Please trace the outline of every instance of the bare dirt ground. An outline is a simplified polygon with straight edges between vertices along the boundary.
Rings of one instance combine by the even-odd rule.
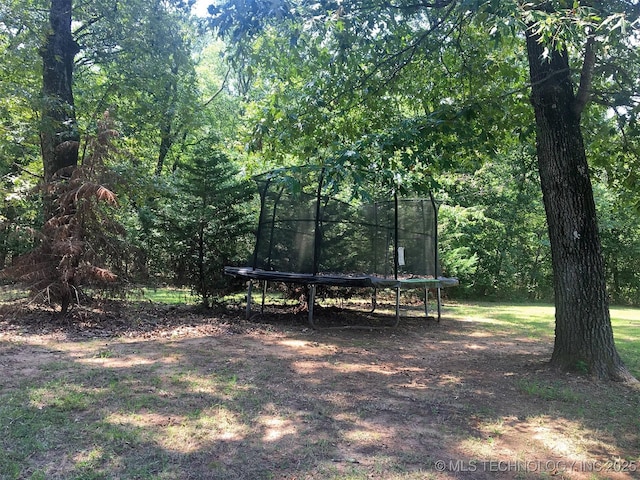
[[[527,478],[614,479],[640,478],[640,392],[625,385],[595,383],[579,375],[558,374],[545,367],[553,346],[550,338],[542,340],[487,327],[484,323],[445,314],[440,323],[417,316],[404,317],[397,329],[309,329],[303,316],[276,309],[253,321],[242,320],[242,309],[199,310],[194,308],[114,304],[108,309],[76,309],[67,320],[41,310],[4,311],[0,316],[0,390],[5,396],[28,384],[43,387],[55,379],[74,382],[91,401],[68,409],[78,427],[75,441],[52,445],[29,456],[30,468],[48,473],[46,478],[78,478],[79,465],[106,473],[103,478],[272,478],[277,479],[376,478],[380,479]],[[130,435],[128,449],[106,434],[106,425]],[[328,325],[345,320],[330,308],[318,314]],[[368,321],[363,314],[348,313],[353,322]],[[41,408],[53,405],[51,399],[32,400]]]

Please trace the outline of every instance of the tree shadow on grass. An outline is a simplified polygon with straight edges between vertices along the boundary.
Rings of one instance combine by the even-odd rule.
[[[208,318],[191,324],[209,327],[189,332],[183,325],[143,340],[126,336],[90,339],[74,336],[74,342],[27,335],[0,343],[0,365],[11,367],[1,381],[0,426],[0,478],[175,478],[194,479],[329,478],[544,478],[553,471],[522,472],[512,468],[499,472],[497,462],[604,460],[618,457],[637,462],[640,394],[621,385],[593,384],[582,377],[559,376],[543,367],[551,348],[543,341],[450,318],[439,324],[409,317],[397,330],[347,331],[314,331],[286,320],[282,325],[259,325]],[[600,478],[633,478],[632,472],[613,472]]]

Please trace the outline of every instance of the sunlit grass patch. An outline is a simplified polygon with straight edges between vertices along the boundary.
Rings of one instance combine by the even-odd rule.
[[[491,436],[470,436],[459,441],[459,446],[468,456],[479,458],[491,458],[495,454],[496,442],[495,438]]]
[[[640,379],[640,309],[634,308],[612,308],[611,311],[612,324],[614,332],[614,336],[617,348],[626,365],[636,378]]]
[[[360,443],[369,444],[383,443],[384,435],[380,432],[375,431],[370,428],[366,428],[362,425],[360,428],[352,430],[352,431],[345,433],[345,439],[354,442]]]
[[[506,331],[537,339],[552,336],[554,331],[554,307],[546,304],[505,304],[480,303],[476,304],[447,305],[446,312],[457,318],[483,324],[489,331]]]
[[[101,446],[95,446],[87,450],[83,450],[77,453],[74,458],[76,468],[79,470],[83,470],[88,471],[100,468],[106,457],[105,449]]]
[[[4,285],[0,287],[0,303],[7,303],[26,298],[28,297],[28,291],[24,289],[11,285]]]
[[[552,342],[555,329],[555,309],[552,305],[542,304],[508,304],[479,303],[475,304],[447,304],[445,313],[450,317],[482,325],[482,329],[495,333],[499,332],[511,335],[524,336],[534,339],[547,339]],[[636,377],[640,379],[640,309],[635,308],[611,307],[610,312],[616,346],[626,365]]]
[[[191,290],[186,288],[166,287],[160,287],[156,288],[150,287],[142,287],[144,288],[134,289],[128,293],[127,298],[132,301],[141,301],[161,304],[174,305],[195,305],[199,303],[199,297],[193,294]]]

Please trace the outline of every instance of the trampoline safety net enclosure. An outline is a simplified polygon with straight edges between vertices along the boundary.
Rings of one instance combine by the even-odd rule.
[[[316,285],[363,287],[396,289],[396,325],[399,318],[399,302],[400,288],[425,288],[425,309],[429,288],[437,289],[438,299],[438,318],[440,318],[440,288],[458,284],[457,279],[441,277],[439,273],[437,223],[438,206],[432,197],[415,199],[398,198],[394,188],[387,188],[378,180],[368,191],[351,181],[328,173],[325,168],[297,167],[270,172],[255,177],[261,202],[254,254],[248,267],[225,267],[225,273],[257,280],[310,285],[309,304],[309,321],[313,327],[313,308]],[[249,282],[247,316],[251,310],[251,282]]]

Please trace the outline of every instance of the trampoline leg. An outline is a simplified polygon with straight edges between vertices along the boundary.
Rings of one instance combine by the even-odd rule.
[[[396,287],[396,296],[395,317],[395,322],[393,326],[396,327],[398,326],[400,318],[400,286]]]
[[[439,286],[437,289],[437,303],[438,317],[437,315],[438,322],[440,322],[441,316],[441,289]]]
[[[310,284],[309,288],[308,309],[308,318],[309,324],[312,328],[316,329],[313,318],[313,313],[315,301],[316,288],[315,284]]]
[[[377,290],[374,286],[372,296],[372,308],[370,312],[370,313],[374,313],[376,309],[377,305]]]
[[[262,295],[261,310],[261,314],[264,314],[265,299],[267,290],[268,282],[265,280],[263,283]]]
[[[252,292],[252,290],[253,283],[250,279],[248,282],[247,296],[246,315],[246,319],[249,320],[251,315]]]

